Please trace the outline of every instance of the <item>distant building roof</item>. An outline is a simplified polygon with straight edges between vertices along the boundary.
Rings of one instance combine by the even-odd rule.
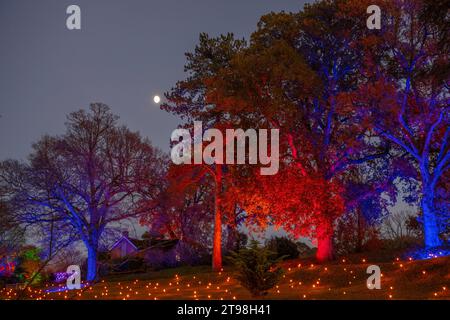
[[[142,240],[131,238],[128,239],[134,244],[134,246],[139,250],[141,250],[146,248],[150,246],[150,240]]]
[[[114,249],[116,247],[121,243],[124,241],[128,242],[130,244],[137,250],[139,250],[138,247],[126,236],[124,235],[116,241],[111,247],[109,250],[110,251]]]
[[[146,248],[142,249],[143,250],[157,249],[165,251],[171,249],[178,244],[179,240],[177,239],[152,239],[154,240],[150,240],[149,239],[150,243]]]
[[[155,238],[145,239],[140,240],[140,239],[131,238],[128,236],[128,232],[123,232],[122,237],[120,238],[111,246],[110,251],[119,245],[122,241],[126,241],[129,243],[138,251],[149,249],[156,249],[169,250],[177,244],[179,240],[177,239],[159,239]]]

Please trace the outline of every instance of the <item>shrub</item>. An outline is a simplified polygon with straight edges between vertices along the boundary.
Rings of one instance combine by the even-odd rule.
[[[175,267],[178,265],[177,257],[174,249],[166,250],[159,248],[152,249],[146,250],[145,259],[147,265],[156,270]]]
[[[123,262],[115,266],[114,269],[115,272],[126,272],[141,271],[145,270],[145,266],[144,259],[139,257],[132,257],[128,258],[125,258]]]
[[[20,282],[26,282],[32,280],[32,284],[40,283],[43,279],[42,273],[36,273],[39,271],[41,264],[40,253],[40,249],[32,246],[28,246],[23,249],[19,255],[17,260],[17,264],[14,273]]]
[[[275,252],[278,258],[279,257],[286,257],[286,259],[294,259],[298,257],[299,256],[299,252],[297,244],[293,241],[286,237],[274,237],[272,238],[266,242],[266,247],[271,251]]]
[[[354,211],[348,212],[342,216],[337,220],[333,238],[335,253],[339,255],[380,250],[382,246],[380,239],[380,235],[378,222],[374,221],[368,221],[360,209]]]
[[[178,241],[175,245],[164,248],[159,247],[157,248],[151,248],[146,251],[145,258],[147,265],[156,270],[181,266],[186,265],[194,265],[209,264],[211,259],[209,254],[206,249],[200,246],[187,243],[183,241]]]
[[[249,248],[243,248],[236,252],[232,251],[228,258],[237,269],[237,273],[235,277],[241,285],[250,291],[252,295],[256,297],[264,295],[278,283],[283,274],[283,270],[276,265],[284,258],[282,257],[277,257],[277,254],[264,247],[260,247],[257,241],[253,240],[250,244]]]
[[[226,241],[224,249],[225,252],[234,251],[238,250],[247,246],[248,240],[248,235],[243,232],[240,232],[234,228],[228,227],[226,237]]]
[[[296,243],[298,251],[299,251],[299,257],[303,258],[307,258],[313,256],[315,256],[316,252],[316,248],[313,248],[304,243],[299,241],[299,242]]]
[[[206,248],[198,245],[194,245],[187,243],[183,241],[179,241],[175,248],[175,258],[177,262],[177,265],[189,265],[193,266],[196,265],[209,264],[211,260],[211,256]]]

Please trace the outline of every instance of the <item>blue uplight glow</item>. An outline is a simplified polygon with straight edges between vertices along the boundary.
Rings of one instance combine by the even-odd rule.
[[[450,248],[446,247],[448,248],[441,248],[421,249],[417,250],[407,253],[407,256],[412,258],[415,260],[423,260],[437,258],[441,257],[450,256]]]

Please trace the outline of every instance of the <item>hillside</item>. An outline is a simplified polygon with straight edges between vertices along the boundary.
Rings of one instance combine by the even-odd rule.
[[[270,291],[263,299],[450,299],[449,291],[450,283],[450,256],[426,260],[402,260],[395,257],[393,261],[371,262],[369,258],[358,256],[351,256],[329,264],[317,265],[308,260],[291,260],[283,264],[286,273],[277,287]],[[94,285],[78,291],[45,292],[50,288],[37,288],[29,289],[26,295],[28,299],[252,299],[249,293],[233,279],[231,268],[225,268],[223,272],[218,274],[211,272],[209,266],[168,269],[161,271],[135,275],[124,275],[102,280]],[[366,268],[372,264],[380,266],[382,274],[381,290],[369,290],[366,286]],[[0,293],[1,299],[10,299],[16,297],[17,293],[14,289],[3,289]],[[59,291],[54,288],[49,291]]]

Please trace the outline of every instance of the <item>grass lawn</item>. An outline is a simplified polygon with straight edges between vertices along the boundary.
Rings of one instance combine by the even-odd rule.
[[[318,265],[307,259],[290,260],[282,264],[286,272],[280,284],[272,290],[262,299],[450,299],[450,257],[445,257],[426,260],[402,260],[397,258],[381,261],[359,255],[353,255],[327,264]],[[93,285],[80,290],[45,293],[46,288],[30,288],[25,296],[30,299],[198,299],[202,300],[213,299],[253,299],[248,291],[233,279],[233,270],[227,266],[221,273],[213,273],[208,265],[197,267],[184,267],[139,274],[117,276],[104,279]],[[380,290],[368,290],[366,284],[366,269],[371,263],[381,267],[382,277]],[[11,289],[3,289],[0,293],[0,299],[15,298],[16,292]]]

